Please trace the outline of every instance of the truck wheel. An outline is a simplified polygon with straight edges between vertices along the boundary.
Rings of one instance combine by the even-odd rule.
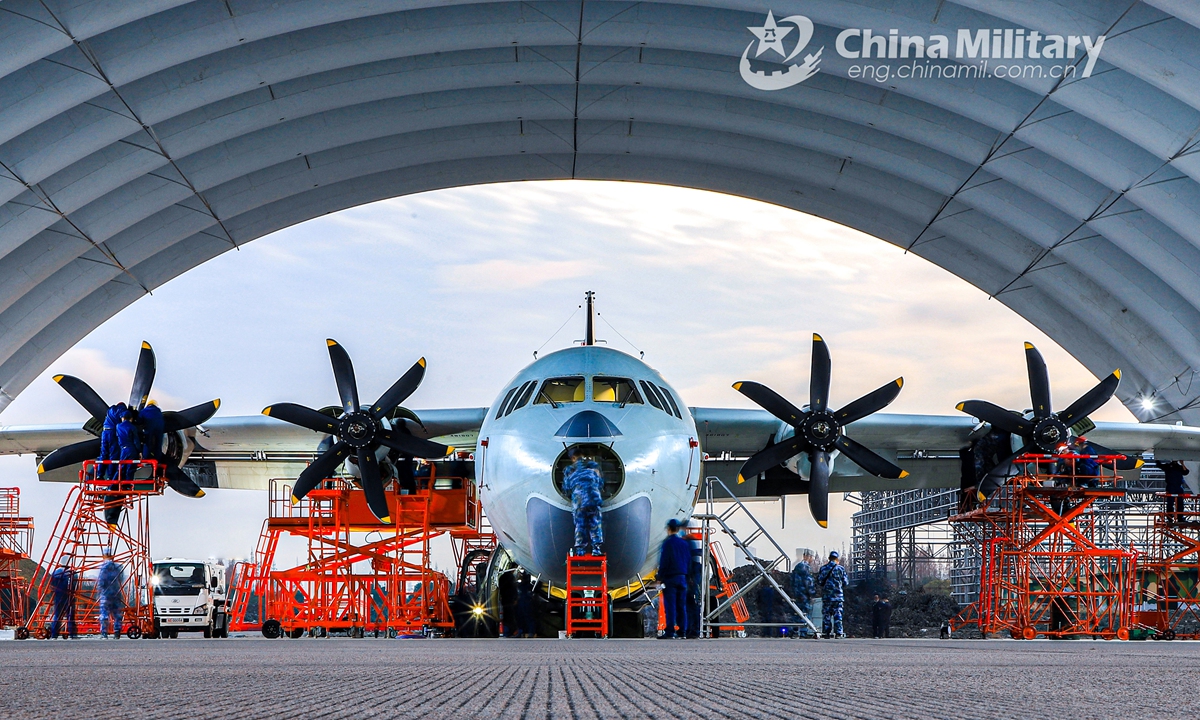
[[[263,623],[261,631],[264,637],[271,639],[276,639],[280,637],[282,633],[282,628],[281,624],[278,620],[270,619]]]
[[[214,628],[213,623],[210,623],[204,627],[203,633],[203,637],[207,639],[211,639],[214,634]]]

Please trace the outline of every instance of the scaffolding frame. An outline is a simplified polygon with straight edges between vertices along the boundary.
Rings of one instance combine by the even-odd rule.
[[[1169,640],[1180,639],[1200,640],[1200,497],[1167,495],[1163,493],[1158,496],[1167,503],[1167,509],[1153,514],[1150,536],[1146,545],[1146,555],[1141,565],[1136,625],[1150,632],[1153,639]],[[1173,506],[1177,502],[1182,505],[1182,511],[1177,511]]]
[[[30,582],[20,574],[20,564],[22,560],[28,560],[33,541],[34,531],[34,518],[20,516],[20,489],[15,488],[0,488],[0,628],[18,628],[25,634],[25,624],[28,613]]]

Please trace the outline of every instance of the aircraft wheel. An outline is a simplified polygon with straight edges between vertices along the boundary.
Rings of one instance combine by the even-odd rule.
[[[264,637],[271,639],[276,639],[282,636],[282,628],[281,624],[278,620],[270,619],[263,623],[261,631]]]

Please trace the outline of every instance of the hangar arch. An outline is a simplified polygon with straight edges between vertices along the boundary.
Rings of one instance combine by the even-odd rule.
[[[615,179],[680,185],[752,197],[838,221],[915,252],[987,292],[1038,326],[1098,375],[1123,368],[1121,398],[1140,417],[1200,424],[1200,280],[1200,68],[1200,12],[1184,0],[1038,0],[997,5],[983,0],[722,2],[658,3],[602,0],[444,2],[196,0],[5,0],[0,15],[0,410],[66,349],[123,307],[184,271],[257,237],[319,215],[387,197],[468,184],[555,178]],[[1091,77],[960,77],[935,81],[851,79],[850,61],[833,52],[837,33],[857,26],[926,36],[966,28],[1014,28],[1107,37]],[[801,84],[773,93],[754,89],[739,76],[738,60],[769,8],[779,18],[802,13],[816,25],[810,47],[824,46],[820,72]],[[1138,406],[1145,395],[1156,399],[1151,414]]]

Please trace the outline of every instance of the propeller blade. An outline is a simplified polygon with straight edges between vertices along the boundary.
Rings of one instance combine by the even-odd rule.
[[[100,454],[101,440],[96,438],[65,446],[54,451],[45,457],[39,465],[37,470],[39,474],[91,460],[97,459]]]
[[[173,465],[167,465],[166,472],[167,485],[173,490],[182,495],[192,498],[199,498],[204,497],[206,493],[181,469]]]
[[[327,478],[346,458],[349,454],[351,447],[348,443],[339,442],[321,455],[300,474],[292,491],[293,504],[305,496],[323,480]]]
[[[828,528],[828,493],[830,469],[829,464],[829,455],[827,451],[815,450],[810,452],[811,469],[808,497],[810,511],[813,517],[822,528]]]
[[[424,377],[426,366],[425,358],[421,358],[390,387],[377,401],[371,409],[371,413],[377,420],[389,414],[415,391]]]
[[[1120,370],[1118,369],[1102,380],[1058,415],[1059,420],[1068,426],[1073,425],[1082,418],[1086,417],[1096,410],[1109,400],[1119,385],[1120,381]]]
[[[1026,342],[1024,346],[1025,350],[1031,399],[1035,418],[1042,418],[1049,417],[1052,413],[1050,386],[1047,368],[1040,352],[1030,343]]]
[[[733,384],[733,388],[762,407],[782,421],[794,427],[798,426],[805,413],[769,388],[759,383],[751,381],[741,381]]]
[[[68,375],[57,375],[52,378],[95,418],[103,421],[110,407],[84,380]]]
[[[364,447],[358,449],[357,455],[362,485],[368,506],[373,514],[384,524],[391,524],[390,511],[388,506],[377,460],[373,449]]]
[[[163,413],[164,427],[164,432],[172,432],[196,426],[206,421],[212,417],[220,406],[220,399],[213,400],[181,411],[170,411]]]
[[[1034,446],[1030,443],[999,463],[980,480],[977,490],[977,495],[979,502],[985,502],[999,487],[1017,474],[1014,462],[1020,456],[1032,450]]]
[[[873,475],[888,479],[898,479],[907,477],[909,473],[862,445],[845,435],[841,435],[833,444],[845,455],[862,468]]]
[[[454,447],[419,438],[394,430],[380,430],[376,436],[381,444],[405,454],[422,458],[438,458],[448,456],[454,452]]]
[[[810,386],[810,407],[813,412],[821,412],[827,409],[831,374],[831,361],[827,345],[819,334],[814,333],[811,363]]]
[[[969,400],[957,404],[956,409],[990,424],[997,429],[1024,437],[1028,437],[1033,432],[1033,423],[1016,413],[1000,407],[987,401],[979,400]]]
[[[345,413],[357,412],[360,408],[354,371],[349,355],[342,346],[332,339],[327,339],[327,344],[340,399]]]
[[[805,448],[804,442],[793,437],[783,442],[764,449],[749,458],[743,465],[739,472],[738,479],[739,484],[744,482],[746,478],[754,477],[771,468],[781,464],[787,460],[801,453]]]
[[[105,507],[103,513],[106,524],[111,528],[116,528],[119,524],[122,511],[124,507],[122,502],[120,502],[120,496],[114,496],[110,495],[105,500],[114,503]]]
[[[135,373],[128,405],[132,408],[140,411],[146,404],[156,374],[156,362],[153,350],[148,342],[143,341]]]
[[[1140,468],[1145,464],[1141,458],[1135,455],[1128,455],[1111,449],[1089,440],[1088,443],[1099,455],[1116,455],[1124,458],[1115,462],[1115,466],[1116,470],[1123,471],[1132,470]]]
[[[338,429],[338,423],[329,416],[304,406],[292,403],[280,403],[263,408],[262,414],[310,429],[320,433],[329,434],[335,434]]]
[[[901,377],[854,401],[835,412],[835,419],[844,426],[876,412],[886,407],[897,397],[903,385],[903,378]]]

